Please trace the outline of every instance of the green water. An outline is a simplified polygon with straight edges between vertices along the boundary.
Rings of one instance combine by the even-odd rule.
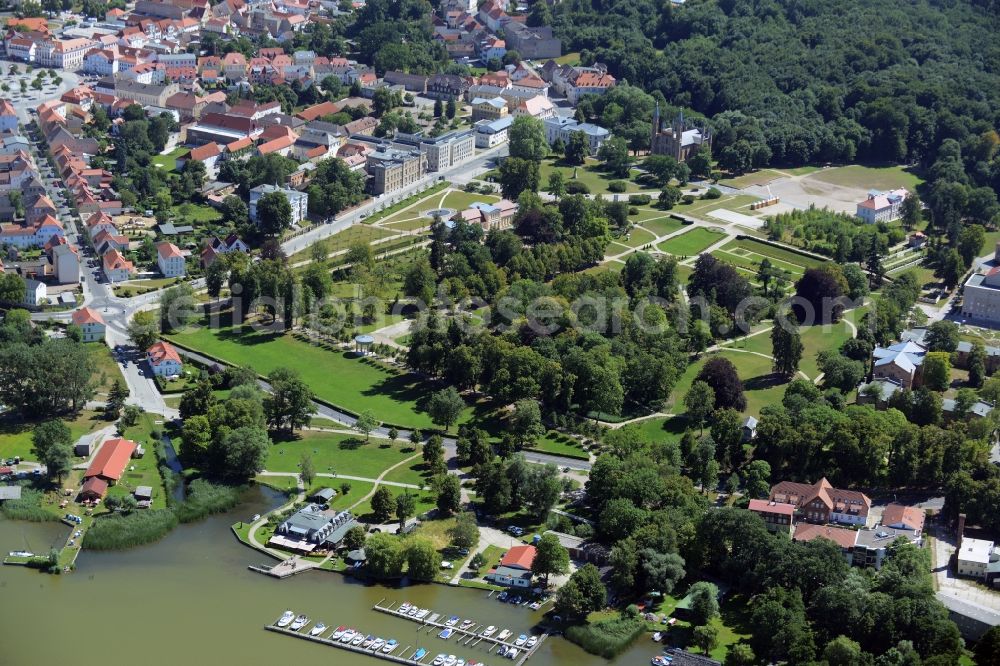
[[[280,581],[249,571],[247,565],[267,562],[267,558],[237,543],[227,526],[243,517],[265,510],[275,499],[256,490],[238,510],[191,525],[182,525],[160,542],[125,552],[80,554],[75,573],[56,577],[20,567],[0,566],[0,664],[15,666],[134,664],[142,666],[162,665],[320,663],[375,666],[389,662],[262,630],[288,608],[334,627],[342,624],[400,642],[401,646],[426,647],[433,655],[442,652],[495,665],[513,663],[479,648],[467,648],[417,631],[417,624],[371,610],[380,599],[412,602],[441,613],[453,614],[527,634],[540,615],[486,598],[486,592],[435,585],[420,585],[403,589],[363,584],[337,573],[311,572]],[[0,518],[0,553],[26,548],[41,553],[64,538],[68,529],[62,525],[15,522]],[[585,666],[608,663],[555,636],[544,643],[528,663],[532,666],[562,665]],[[647,665],[655,650],[650,641],[642,639],[614,663]]]

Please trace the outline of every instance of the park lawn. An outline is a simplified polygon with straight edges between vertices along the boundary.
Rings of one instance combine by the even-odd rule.
[[[384,477],[384,481],[409,484],[423,487],[429,485],[432,479],[427,470],[421,457],[418,456],[411,461],[394,469]],[[410,443],[399,443],[395,446],[403,451],[403,459],[410,458],[419,453]]]
[[[405,492],[415,496],[416,500],[415,509],[415,516],[419,516],[435,507],[436,503],[435,494],[429,491],[422,491],[386,485],[381,487],[388,488],[394,499]],[[363,522],[371,523],[376,521],[371,513],[370,496],[350,510]],[[353,484],[368,483],[364,482],[346,481],[352,484],[352,494],[354,491]],[[359,493],[353,498],[356,503],[363,495]],[[389,522],[395,521],[394,514]]]
[[[652,219],[647,219],[638,223],[642,228],[660,237],[676,232],[684,226],[682,222],[673,218],[667,217],[660,217]]]
[[[923,287],[939,283],[942,280],[934,275],[934,269],[923,265],[909,267],[905,270],[900,270],[888,271],[887,275],[894,278],[906,273],[911,272],[916,275],[918,283]]]
[[[618,242],[610,242],[606,248],[606,256],[612,256],[624,253],[630,252],[633,248]]]
[[[642,189],[631,180],[614,178],[600,170],[598,160],[588,158],[584,165],[578,166],[565,164],[561,161],[550,158],[542,161],[540,172],[540,189],[547,191],[549,175],[555,171],[562,172],[565,184],[576,180],[586,185],[590,190],[590,194],[608,193],[607,184],[614,180],[622,180],[626,185],[626,192],[637,192]]]
[[[756,254],[768,257],[774,264],[776,260],[804,268],[818,267],[826,263],[826,260],[799,254],[791,250],[773,246],[750,238],[743,238],[726,245],[721,249],[732,251],[733,248],[742,248]],[[788,269],[787,265],[782,267]]]
[[[280,366],[296,370],[319,398],[356,413],[372,409],[377,419],[390,424],[427,429],[435,427],[427,413],[418,408],[418,401],[428,396],[435,388],[415,375],[397,371],[370,359],[360,359],[352,352],[310,343],[293,336],[247,330],[243,334],[230,327],[213,328],[201,326],[169,336],[171,340],[235,365],[248,365],[264,376]],[[460,418],[459,423],[469,420],[473,410],[467,409]]]
[[[369,215],[364,221],[365,224],[372,224],[383,220],[390,217],[399,212],[406,209],[415,204],[434,197],[433,202],[427,209],[436,208],[440,197],[433,196],[451,187],[450,183],[444,181],[440,181],[433,186],[421,192],[416,193],[402,200],[387,206]]]
[[[403,320],[404,316],[401,314],[380,314],[373,323],[360,326],[356,328],[357,333],[361,334],[370,333],[380,329],[397,323]]]
[[[326,246],[328,254],[331,254],[349,249],[353,245],[360,243],[371,243],[375,240],[394,235],[392,231],[377,227],[359,224],[355,224],[323,240]],[[312,248],[311,246],[289,256],[288,260],[290,264],[310,259]]]
[[[633,228],[627,235],[619,238],[616,243],[625,245],[630,248],[637,248],[653,242],[657,238],[654,234],[642,228]]]
[[[176,170],[176,159],[177,157],[190,151],[190,149],[180,146],[165,154],[160,154],[152,157],[150,161],[157,167],[166,171],[172,171]]]
[[[752,186],[765,184],[786,176],[778,171],[770,169],[765,169],[745,174],[732,178],[727,178],[719,180],[719,184],[738,189],[742,189]]]
[[[109,348],[103,343],[95,343],[88,346],[88,350],[95,365],[94,377],[95,383],[95,398],[102,399],[106,397],[115,380],[120,380],[124,382],[120,367],[113,357]]]
[[[817,363],[817,356],[820,351],[827,350],[838,350],[845,341],[853,337],[851,330],[846,323],[840,322],[832,325],[818,325],[800,328],[801,341],[803,345],[803,352],[799,367],[811,380],[815,380],[820,373]],[[770,334],[761,334],[769,339]]]
[[[474,203],[494,203],[500,200],[499,196],[488,194],[475,193],[460,191],[451,191],[443,198],[442,207],[458,211],[464,210],[469,207]]]
[[[1000,242],[1000,230],[996,231],[987,231],[984,236],[984,242],[978,253],[980,256],[993,253],[998,242]]]
[[[406,231],[415,231],[431,227],[432,220],[426,216],[420,215],[414,218],[404,219],[385,224],[385,227],[399,232]]]
[[[697,199],[691,204],[679,204],[674,207],[678,212],[710,222],[720,224],[726,224],[724,220],[719,220],[708,215],[709,212],[721,209],[749,214],[749,205],[761,199],[751,195],[735,195],[733,196],[724,196],[718,199]]]
[[[541,437],[536,440],[533,445],[529,447],[532,450],[563,456],[574,458],[589,459],[589,456],[578,440],[570,436],[553,430],[549,430]]]
[[[379,476],[383,471],[411,455],[402,453],[399,445],[393,446],[385,439],[372,439],[366,443],[363,435],[349,435],[311,431],[302,431],[297,434],[297,439],[275,442],[269,450],[265,470],[273,472],[300,472],[300,460],[306,454],[311,455],[315,473],[346,475],[373,479]]]
[[[682,416],[673,416],[671,417],[654,417],[623,426],[623,431],[633,432],[643,441],[649,443],[662,443],[670,441],[679,441],[687,427],[687,419]]]
[[[440,193],[432,193],[432,194],[410,202],[410,204],[402,207],[396,212],[378,221],[378,226],[391,225],[401,221],[408,220],[420,217],[427,220],[427,224],[430,224],[431,218],[423,214],[425,211],[437,208],[441,197]]]
[[[0,420],[0,458],[10,458],[18,455],[24,460],[33,460],[32,447],[32,433],[37,422],[23,422],[9,417]],[[74,443],[81,436],[92,432],[111,423],[104,420],[99,413],[91,411],[81,411],[78,415],[65,421],[71,431],[71,438]]]
[[[745,413],[759,416],[761,408],[767,405],[780,403],[784,393],[786,381],[772,373],[772,360],[756,355],[728,349],[704,354],[701,358],[689,365],[676,384],[668,401],[668,407],[675,413],[684,413],[683,401],[700,369],[708,358],[719,356],[729,359],[736,367],[738,375],[743,382],[747,405]],[[769,335],[765,333],[761,335],[769,341]]]
[[[812,175],[809,179],[846,187],[852,187],[867,190],[871,189],[888,190],[898,188],[905,188],[912,192],[924,181],[909,168],[902,166],[873,166],[849,165],[822,170]]]
[[[659,244],[657,248],[664,252],[682,257],[687,257],[696,255],[712,245],[724,239],[726,235],[716,232],[701,227],[697,227],[671,238]]]

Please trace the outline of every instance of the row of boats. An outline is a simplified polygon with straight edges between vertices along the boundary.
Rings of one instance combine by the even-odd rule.
[[[503,591],[495,598],[502,602],[507,602],[516,605],[520,605],[527,600],[522,598],[520,595],[515,595],[513,592]],[[535,601],[529,604],[529,608],[532,610],[540,610],[543,601]]]
[[[468,619],[463,620],[458,616],[452,615],[444,622],[445,628],[438,634],[439,638],[446,639],[450,638],[456,629],[470,634],[472,629],[476,623],[472,620]],[[440,614],[433,614],[428,617],[430,610],[421,608],[404,601],[396,610],[395,613],[420,620],[427,618],[427,622],[434,623],[440,619]],[[498,633],[498,628],[490,624],[479,633],[482,637],[504,642],[514,634],[510,629],[501,629]],[[513,646],[529,649],[538,643],[538,637],[521,634],[513,642]],[[496,639],[492,638],[496,633]]]
[[[390,655],[399,645],[395,639],[384,639],[370,634],[368,635],[342,625],[332,631],[328,639],[375,652],[379,652]],[[277,620],[276,625],[281,628],[287,628],[293,631],[298,631],[310,622],[306,615],[296,615],[291,611],[287,611]],[[322,622],[317,622],[308,632],[309,636],[320,637],[330,628]]]

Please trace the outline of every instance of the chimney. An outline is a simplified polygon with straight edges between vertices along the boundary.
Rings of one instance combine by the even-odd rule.
[[[960,513],[957,520],[956,537],[956,552],[960,552],[961,550],[962,543],[966,518],[966,514]]]

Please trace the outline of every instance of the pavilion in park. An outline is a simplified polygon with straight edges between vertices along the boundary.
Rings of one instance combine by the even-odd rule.
[[[355,351],[363,355],[368,355],[373,353],[372,348],[374,341],[373,336],[366,334],[362,334],[355,337]]]

